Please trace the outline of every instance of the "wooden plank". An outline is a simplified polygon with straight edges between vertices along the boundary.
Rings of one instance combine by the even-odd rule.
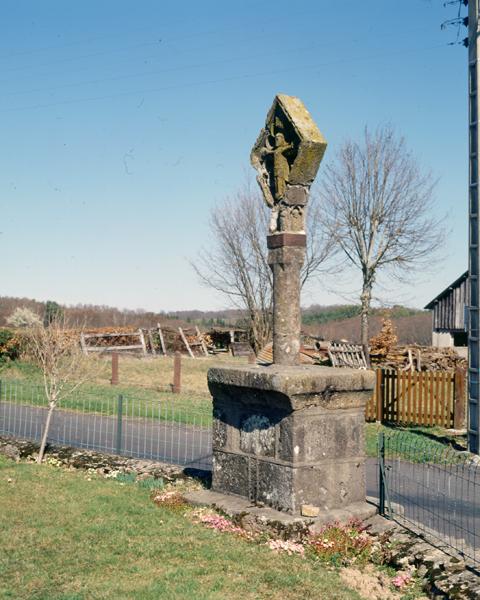
[[[447,415],[446,407],[445,382],[444,373],[440,371],[435,372],[434,383],[434,388],[436,412],[435,419],[436,424],[440,426],[446,426],[446,413]]]
[[[447,390],[448,398],[448,406],[449,408],[448,417],[449,426],[455,428],[455,400],[456,396],[455,381],[455,373],[449,373],[448,378],[448,386]]]
[[[163,333],[161,328],[160,323],[157,323],[157,328],[160,340],[160,344],[163,355],[166,356],[167,354],[164,340]]]
[[[136,332],[129,332],[109,333],[87,334],[83,334],[85,339],[96,338],[122,337],[130,337],[130,336],[134,337],[138,336],[138,331]]]
[[[412,411],[411,415],[412,415],[411,423],[417,423],[419,419],[418,414],[417,390],[418,382],[418,372],[414,371],[412,374],[412,388],[411,392],[412,404]]]
[[[392,372],[390,369],[386,374],[384,382],[384,395],[385,401],[384,406],[385,412],[384,414],[387,421],[392,421],[392,411],[391,392]]]
[[[392,421],[397,422],[399,418],[398,405],[398,391],[399,373],[398,369],[392,372],[391,398],[392,414]]]
[[[444,374],[444,383],[443,387],[444,399],[445,413],[445,417],[444,424],[445,422],[445,427],[449,428],[453,426],[453,411],[451,410],[452,402],[452,387],[451,382],[452,378],[450,373],[446,372]]]
[[[195,357],[191,349],[187,339],[181,327],[178,327],[179,332],[182,340],[191,358],[195,358]]]
[[[386,420],[390,422],[393,420],[393,412],[392,393],[391,395],[392,387],[392,377],[393,371],[389,369],[385,382],[385,397],[386,403],[385,401]]]
[[[423,390],[423,372],[421,370],[418,374],[416,389],[417,389],[417,411],[418,417],[417,424],[422,425],[424,424],[424,418],[423,395],[424,397]]]
[[[384,372],[381,368],[376,371],[376,385],[375,389],[376,393],[376,418],[377,422],[381,423],[384,417],[383,412],[384,414],[384,404],[382,390],[382,385],[384,376]]]
[[[428,412],[428,391],[427,370],[422,373],[422,401],[423,423],[424,425],[428,425],[428,421],[429,417]]]
[[[200,342],[203,352],[205,356],[208,356],[208,352],[207,348],[200,331],[198,327],[199,326],[195,326],[196,333],[200,341]]]
[[[434,392],[434,372],[429,372],[429,384],[430,416],[429,423],[431,427],[435,424],[436,410]]]
[[[406,409],[406,423],[411,425],[412,421],[412,409],[411,411],[412,403],[412,391],[413,393],[412,384],[412,371],[408,371],[407,388],[407,398],[405,399]]]
[[[85,334],[82,332],[80,335],[80,342],[81,348],[83,352],[85,355],[89,353],[88,352],[86,345],[85,338]]]
[[[143,346],[139,344],[137,345],[113,346],[87,346],[87,352],[106,352],[115,351],[119,352],[122,351],[139,350],[139,349],[143,350]]]
[[[454,377],[454,420],[454,429],[462,429],[465,425],[465,404],[466,392],[465,383],[465,369],[457,368]]]
[[[151,351],[152,355],[156,355],[157,354],[155,348],[153,340],[152,330],[150,328],[147,330],[147,334]]]
[[[401,371],[402,389],[402,396],[400,399],[400,406],[402,413],[402,423],[408,423],[407,412],[407,395],[406,391],[407,379],[407,374],[405,371]]]
[[[138,331],[138,336],[139,334],[140,341],[143,351],[144,356],[148,355],[147,354],[147,350],[144,335],[143,330],[140,328]]]

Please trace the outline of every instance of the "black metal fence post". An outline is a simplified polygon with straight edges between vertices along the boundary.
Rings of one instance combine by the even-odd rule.
[[[122,438],[123,416],[123,395],[119,394],[117,402],[117,417],[116,440],[116,453],[121,455],[122,447]]]
[[[385,516],[385,484],[386,486],[385,477],[385,435],[383,431],[378,434],[378,460],[379,470],[378,474],[379,480],[379,513],[381,516]]]

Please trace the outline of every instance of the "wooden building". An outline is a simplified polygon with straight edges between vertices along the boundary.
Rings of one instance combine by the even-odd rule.
[[[468,270],[425,306],[425,309],[433,310],[432,321],[432,345],[436,347],[453,347],[460,350],[461,354],[466,354],[468,325],[467,320],[467,310],[469,293]]]

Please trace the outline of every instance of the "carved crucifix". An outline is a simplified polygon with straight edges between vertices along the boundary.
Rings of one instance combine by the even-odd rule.
[[[306,210],[310,188],[316,175],[327,144],[304,105],[298,98],[280,94],[275,99],[267,117],[265,126],[261,131],[251,153],[251,163],[257,171],[257,179],[267,205],[271,208],[270,233],[267,237],[269,252],[268,260],[273,272],[273,298],[274,302],[273,335],[273,358],[275,363],[292,365],[298,363],[300,347],[300,272],[304,261],[306,241],[305,228]]]
[[[260,133],[251,153],[251,161],[258,174],[257,178],[267,204],[272,210],[270,225],[270,233],[287,231],[292,232],[305,232],[305,211],[310,187],[315,177],[327,145],[325,140],[302,102],[297,98],[281,94],[276,97],[267,117],[265,126]]]

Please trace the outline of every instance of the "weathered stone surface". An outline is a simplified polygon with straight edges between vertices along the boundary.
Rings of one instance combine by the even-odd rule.
[[[275,428],[267,416],[253,413],[241,422],[240,439],[240,449],[244,452],[261,456],[275,456]]]
[[[272,532],[285,539],[304,539],[309,532],[317,533],[327,524],[335,522],[346,522],[353,518],[362,520],[370,518],[376,511],[375,507],[364,502],[351,505],[345,510],[322,511],[315,517],[300,516],[278,511],[268,507],[253,504],[247,499],[206,489],[186,493],[185,497],[189,503],[198,506],[214,506],[232,518],[245,528],[249,529]]]
[[[308,412],[300,411],[295,411],[280,424],[280,433],[281,441],[278,456],[283,460],[291,460],[295,459],[300,462],[310,463],[322,460],[339,460],[351,456],[362,456],[364,449],[364,402],[357,408],[332,411],[328,418],[325,418],[325,409],[320,406],[316,409],[310,408]]]
[[[311,517],[316,517],[318,516],[320,512],[320,507],[306,504],[301,506],[301,514],[302,516]]]
[[[213,397],[214,420],[222,420],[221,424],[215,423],[214,430],[225,432],[226,440],[223,436],[214,436],[213,490],[232,493],[292,514],[300,514],[301,506],[308,504],[321,507],[322,511],[344,510],[353,504],[365,502],[364,407],[373,387],[373,375],[364,371],[334,369],[308,366],[296,367],[262,366],[248,366],[211,369],[208,374],[209,387]]]
[[[266,120],[265,126],[261,131],[251,153],[251,162],[258,174],[257,179],[267,204],[272,210],[272,217],[270,231],[304,231],[304,213],[303,208],[307,202],[309,189],[316,175],[327,145],[324,138],[301,100],[295,97],[279,94],[275,98]]]
[[[94,469],[100,474],[106,474],[112,471],[118,471],[128,473],[134,473],[140,476],[147,476],[169,480],[185,479],[187,476],[182,467],[170,464],[106,454],[94,451],[77,449],[72,447],[48,444],[45,459],[53,458],[57,460],[59,464],[76,469]],[[15,460],[36,458],[39,448],[39,444],[31,441],[18,439],[8,436],[0,436],[0,453],[5,455]],[[11,451],[13,447],[17,452]]]
[[[274,307],[273,318],[273,359],[275,364],[290,365],[295,365],[299,363],[301,324],[300,293],[300,275],[305,255],[305,249],[300,247],[289,247],[286,246],[268,250],[268,262],[273,274],[274,285],[273,290],[273,303]]]
[[[208,372],[208,383],[210,391],[215,398],[218,392],[227,399],[243,400],[238,398],[239,391],[234,388],[241,388],[242,396],[247,393],[246,403],[250,404],[256,401],[258,405],[266,404],[276,407],[280,406],[295,410],[314,405],[321,406],[327,410],[349,408],[354,406],[359,407],[373,390],[375,379],[374,371],[367,371],[351,369],[343,369],[306,365],[291,367],[276,365],[265,367],[256,365],[211,368]],[[367,396],[358,394],[366,391]],[[267,395],[263,392],[275,392]]]
[[[454,600],[464,600],[476,598],[480,598],[480,577],[477,570],[472,570],[473,564],[468,565],[462,556],[456,554],[454,549],[443,544],[437,539],[433,539],[435,546],[413,532],[405,529],[395,522],[376,515],[367,520],[365,524],[369,533],[380,536],[388,535],[391,544],[395,549],[391,559],[391,565],[397,568],[413,570],[416,576],[422,578],[424,582],[423,588],[430,598],[446,598]]]
[[[250,489],[251,485],[250,480],[249,457],[238,454],[222,452],[217,450],[214,454],[213,461],[213,472],[215,475],[212,481],[212,489],[222,491],[229,493],[244,496],[249,498],[251,493]]]

